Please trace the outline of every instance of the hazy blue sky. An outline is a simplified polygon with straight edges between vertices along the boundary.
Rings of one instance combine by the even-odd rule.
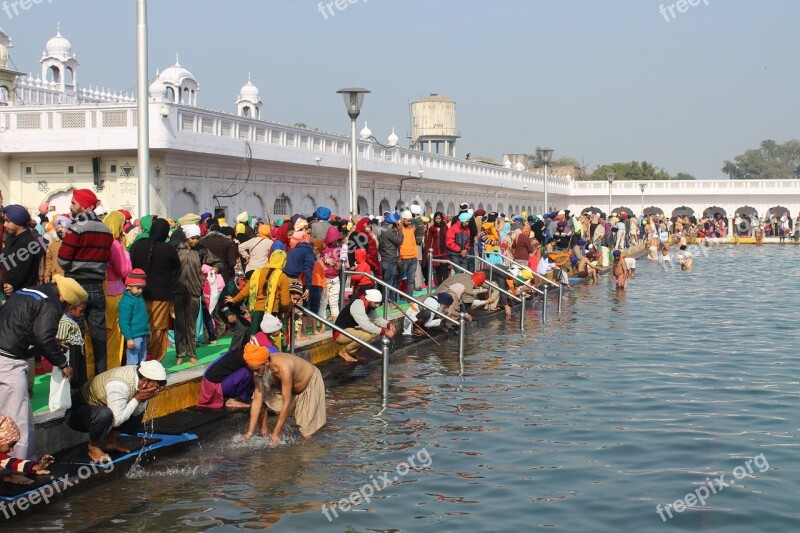
[[[797,0],[707,0],[668,21],[658,10],[678,0],[356,0],[324,18],[317,0],[153,0],[149,1],[150,73],[173,64],[176,51],[201,84],[200,107],[235,111],[235,99],[250,70],[264,102],[263,118],[285,123],[303,122],[322,130],[347,134],[350,125],[337,89],[357,85],[372,90],[363,107],[359,130],[365,118],[376,137],[385,140],[393,126],[405,145],[409,125],[409,100],[435,91],[457,101],[458,156],[470,153],[498,157],[505,152],[531,152],[536,145],[549,145],[560,155],[573,155],[591,168],[610,161],[648,160],[674,174],[682,170],[704,179],[720,178],[722,163],[767,138],[783,141],[797,136],[800,88],[798,63],[800,4]],[[38,72],[42,49],[59,21],[80,62],[79,82],[120,90],[136,88],[136,0],[45,0],[25,10],[0,11],[0,23],[15,42],[10,55],[20,70]]]

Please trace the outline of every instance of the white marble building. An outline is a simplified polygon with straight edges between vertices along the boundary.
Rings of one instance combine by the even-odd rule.
[[[231,216],[242,210],[275,218],[298,212],[308,214],[321,204],[339,214],[346,214],[350,138],[263,120],[269,109],[248,74],[229,113],[201,108],[200,84],[177,57],[175,64],[157,72],[149,88],[151,170],[151,210],[158,215],[173,216],[222,208]],[[36,77],[7,69],[8,37],[0,29],[0,186],[5,204],[20,203],[34,209],[46,199],[54,212],[66,212],[72,188],[94,188],[107,208],[126,208],[136,216],[138,181],[136,100],[128,93],[78,83],[80,65],[71,44],[58,27],[54,36],[47,41]],[[455,212],[459,203],[467,202],[474,207],[511,213],[543,211],[544,175],[506,166],[497,166],[399,147],[393,129],[385,147],[369,139],[358,142],[359,212],[378,213],[396,208],[403,202],[423,205],[427,211]],[[795,217],[800,207],[800,180],[760,182],[654,182],[646,187],[643,207],[637,182],[614,183],[614,207],[627,206],[635,211],[653,205],[667,213],[684,204],[699,213],[711,206],[722,206],[729,214],[741,206],[753,206],[762,216],[770,207],[783,206]],[[589,205],[607,209],[608,184],[548,177],[549,208],[579,210]],[[342,130],[348,121],[342,111]],[[339,104],[331,94],[331,105]]]

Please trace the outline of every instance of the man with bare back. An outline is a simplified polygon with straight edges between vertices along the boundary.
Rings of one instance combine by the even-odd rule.
[[[270,354],[266,347],[249,344],[244,348],[244,360],[253,374],[256,385],[251,405],[248,431],[243,437],[244,441],[252,438],[258,426],[262,437],[266,437],[268,430],[268,415],[263,406],[279,414],[270,438],[270,445],[279,444],[282,429],[289,415],[293,415],[304,438],[309,438],[326,423],[325,388],[319,369],[302,358],[286,353],[276,352]]]

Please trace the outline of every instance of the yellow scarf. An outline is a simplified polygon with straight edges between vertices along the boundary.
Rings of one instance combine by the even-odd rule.
[[[266,301],[264,309],[265,313],[272,313],[276,296],[279,281],[287,260],[286,252],[278,249],[273,251],[270,256],[268,263],[264,268],[254,271],[250,278],[248,306],[251,312],[255,310],[256,300],[260,289],[264,288],[259,286],[259,281],[262,273],[265,269],[271,273],[265,283],[265,288]]]

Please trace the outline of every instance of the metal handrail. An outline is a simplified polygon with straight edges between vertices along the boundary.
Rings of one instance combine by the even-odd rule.
[[[471,275],[474,273],[467,269],[458,265],[451,261],[446,259],[437,259],[435,258],[431,261],[440,264],[446,264],[451,266],[455,269],[467,274]],[[522,302],[520,298],[503,289],[499,286],[488,280],[483,283],[490,287],[495,289],[518,302]]]
[[[326,319],[298,304],[294,304],[292,308],[291,317],[291,323],[293,328],[295,317],[295,308],[312,317],[313,318],[322,322],[333,330],[345,336],[353,341],[370,350],[377,355],[381,355],[382,351],[371,344],[363,340],[356,337],[345,330],[337,326],[332,322]],[[295,339],[295,335],[291,335],[290,340],[290,353],[295,354],[295,349],[294,343]]]
[[[505,291],[500,287],[489,281],[485,281],[484,283],[502,292],[521,303],[520,320],[520,328],[524,330],[525,311],[526,299],[526,295],[523,291],[521,298],[519,298]],[[430,260],[442,264],[447,264],[451,266],[455,269],[462,270],[463,272],[471,275],[473,273],[449,260],[435,259],[431,257]]]
[[[313,318],[322,322],[341,334],[379,355],[382,355],[382,411],[386,409],[388,405],[388,396],[389,380],[388,375],[390,342],[388,336],[382,335],[382,349],[378,349],[369,343],[363,340],[358,338],[326,319],[298,304],[293,304],[291,311],[291,327],[294,328],[295,314],[295,309],[299,309]],[[292,354],[294,354],[294,341],[295,337],[293,329],[290,339],[290,349]]]
[[[495,264],[491,263],[485,259],[481,257],[476,256],[476,258],[482,263],[489,266],[492,272],[498,270],[501,274],[505,276],[509,276],[510,274],[509,270],[504,270]],[[514,277],[514,281],[519,283],[529,288],[539,294],[543,296],[543,291],[526,282],[523,282],[515,278]],[[516,301],[520,301],[518,297]]]
[[[434,314],[439,317],[445,319],[455,325],[459,325],[459,321],[446,314],[442,313],[436,309],[431,309],[424,305],[423,303],[412,296],[405,293],[383,281],[368,273],[353,271],[346,271],[346,275],[360,275],[368,278],[387,289],[391,290],[408,300],[413,302],[418,305],[430,310]],[[388,306],[388,302],[383,302],[384,307]]]
[[[531,271],[534,276],[550,285],[554,286],[558,286],[559,284],[552,281],[529,267],[522,266],[525,269]],[[487,252],[487,254],[499,255],[504,262],[504,264],[507,260],[510,264],[514,264],[518,266],[521,266],[515,261],[498,253],[494,252]]]

